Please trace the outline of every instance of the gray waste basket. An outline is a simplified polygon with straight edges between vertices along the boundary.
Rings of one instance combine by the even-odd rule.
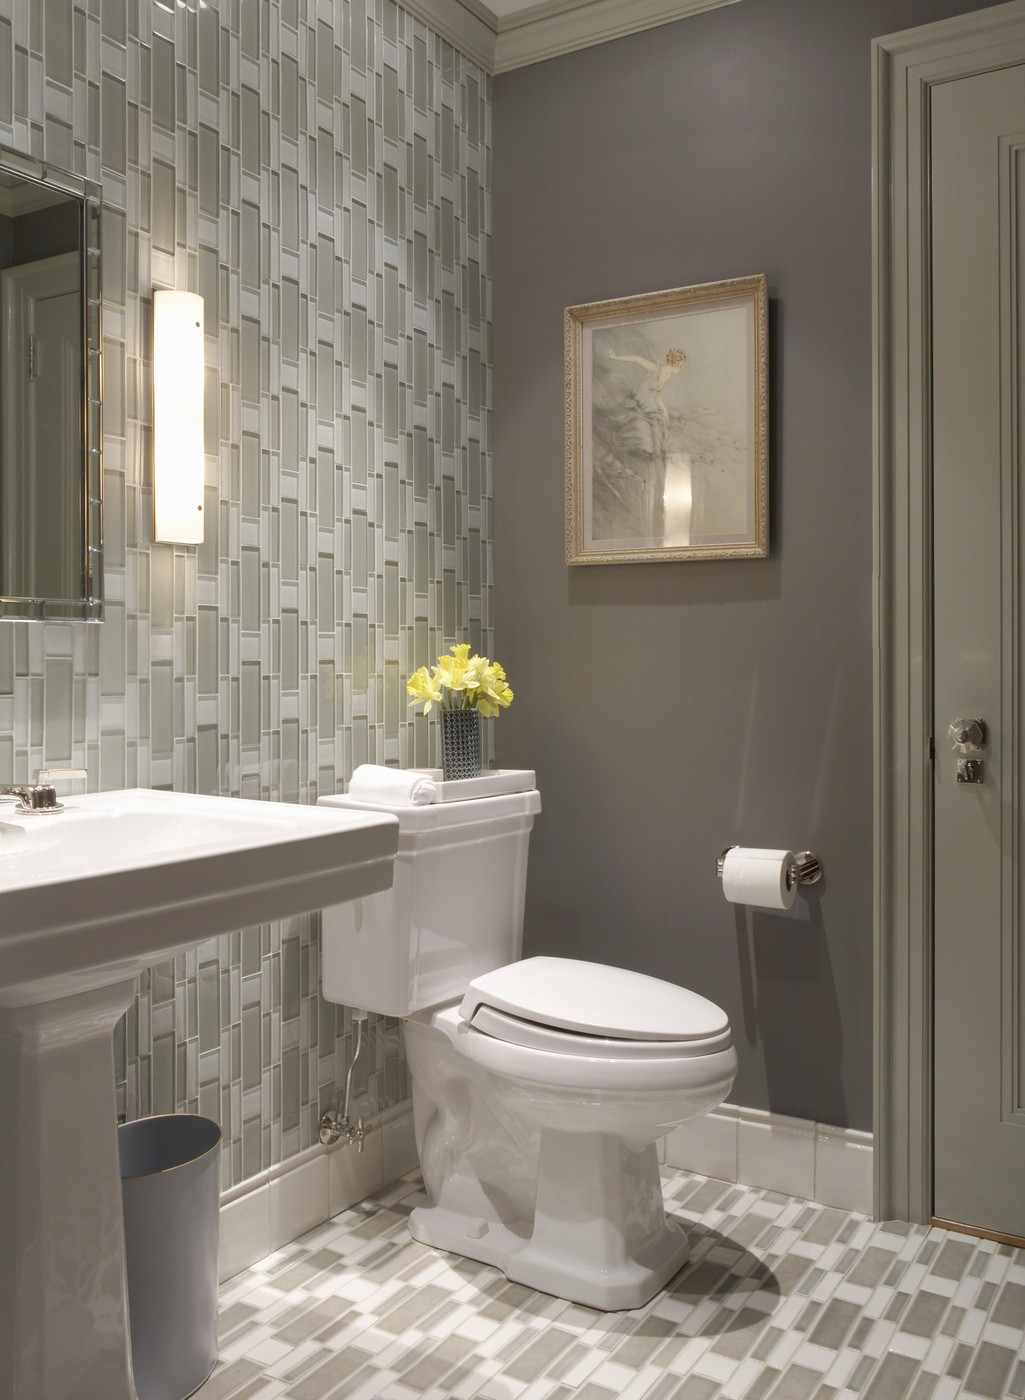
[[[133,1370],[139,1400],[182,1400],[196,1391],[209,1376],[217,1361],[219,1163],[220,1125],[209,1119],[189,1113],[150,1117],[119,1125],[118,1136],[124,1217],[128,1306]]]

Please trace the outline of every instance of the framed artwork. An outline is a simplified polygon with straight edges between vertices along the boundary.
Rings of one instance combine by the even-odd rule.
[[[768,554],[767,483],[767,286],[764,274],[573,307],[565,312],[566,376],[566,559],[572,565],[759,556]]]

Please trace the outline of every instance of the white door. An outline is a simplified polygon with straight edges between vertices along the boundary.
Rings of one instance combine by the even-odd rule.
[[[1025,68],[1017,66],[932,86],[933,534],[935,709],[934,1058],[934,1215],[977,1228],[1025,1238],[1025,959],[1021,801],[1025,756],[1021,718],[1025,699],[1025,479],[1021,471],[1025,409]],[[956,721],[980,721],[981,732],[968,729],[964,751],[953,750],[947,728]]]

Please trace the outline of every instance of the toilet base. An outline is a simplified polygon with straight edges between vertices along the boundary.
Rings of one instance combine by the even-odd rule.
[[[416,1240],[500,1268],[511,1281],[606,1312],[643,1306],[681,1269],[690,1251],[684,1231],[665,1215],[656,1150],[652,1143],[636,1151],[618,1137],[600,1133],[576,1133],[547,1128],[542,1132],[534,1223],[506,1223],[492,1216],[472,1215],[438,1205],[415,1208],[408,1227]]]

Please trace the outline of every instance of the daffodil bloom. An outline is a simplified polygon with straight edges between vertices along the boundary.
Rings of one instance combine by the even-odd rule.
[[[412,675],[407,684],[407,691],[413,698],[409,705],[423,704],[426,715],[436,703],[443,709],[460,709],[477,708],[484,716],[492,717],[512,702],[513,694],[507,683],[504,669],[486,657],[470,653],[470,646],[464,643],[451,646],[449,655],[440,656],[432,671],[423,666]]]
[[[407,692],[415,698],[409,704],[424,703],[424,714],[429,713],[434,703],[441,703],[444,697],[441,685],[428,671],[426,667],[421,667],[409,680],[407,687]]]

